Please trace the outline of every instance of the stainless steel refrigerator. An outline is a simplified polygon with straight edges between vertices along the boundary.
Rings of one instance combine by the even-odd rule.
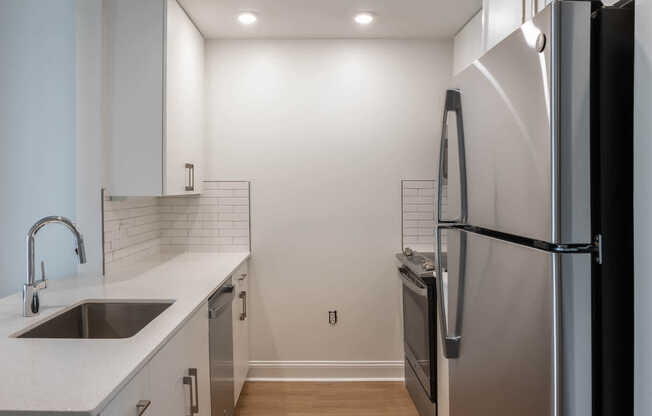
[[[450,416],[539,416],[630,415],[633,407],[633,306],[632,202],[633,10],[631,5],[605,8],[598,2],[556,1],[455,77],[446,97],[438,175],[436,244],[438,256],[436,276],[447,276],[447,291],[439,278],[438,307],[443,348],[449,367],[449,383]]]

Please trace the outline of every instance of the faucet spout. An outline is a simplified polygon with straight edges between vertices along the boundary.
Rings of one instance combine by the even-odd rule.
[[[86,263],[86,256],[84,240],[80,231],[70,219],[59,216],[49,216],[41,219],[34,224],[27,233],[27,281],[23,288],[23,316],[33,316],[39,313],[39,308],[38,291],[46,286],[45,279],[36,282],[35,251],[35,241],[37,233],[44,227],[49,224],[56,223],[61,224],[68,228],[76,239],[76,246],[75,251],[79,258],[80,264]]]

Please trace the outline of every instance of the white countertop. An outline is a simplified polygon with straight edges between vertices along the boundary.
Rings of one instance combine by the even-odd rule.
[[[48,282],[49,287],[41,292],[41,314],[28,319],[22,316],[21,294],[17,294],[0,300],[0,373],[2,377],[0,392],[0,415],[16,415],[73,413],[88,415],[96,415],[198,309],[232,272],[249,257],[249,253],[185,253],[156,256],[115,273],[103,280],[88,276]],[[67,307],[85,300],[106,300],[175,300],[173,304],[135,336],[125,339],[17,339],[13,335],[37,324]]]

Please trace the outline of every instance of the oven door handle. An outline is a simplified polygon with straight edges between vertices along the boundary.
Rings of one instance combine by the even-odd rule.
[[[413,292],[420,296],[424,297],[428,297],[428,292],[427,288],[415,281],[407,274],[407,270],[403,268],[399,268],[399,276],[404,286]]]

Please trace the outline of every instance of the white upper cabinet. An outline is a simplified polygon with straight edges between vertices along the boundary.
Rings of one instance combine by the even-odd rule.
[[[552,0],[540,0],[536,3],[537,9],[537,13],[545,8],[546,6],[552,2]],[[609,0],[608,1],[604,1],[602,2],[606,4],[610,3],[613,3],[619,0]]]
[[[484,51],[489,50],[505,38],[515,30],[520,27],[523,22],[530,19],[553,0],[483,0],[484,40]]]
[[[483,0],[483,8],[465,24],[456,35],[454,39],[454,52],[453,75],[462,71],[495,45],[499,43],[515,30],[519,28],[525,20],[529,20],[537,13],[547,6],[553,0]]]
[[[484,0],[483,5],[484,20],[485,24],[484,29],[484,33],[485,51],[490,49],[501,41],[519,27],[523,23],[524,17],[524,8],[531,0]]]
[[[119,196],[150,196],[194,194],[199,193],[203,148],[203,92],[204,38],[175,0],[106,0],[103,4],[104,34],[104,56],[106,72],[104,76],[103,101],[107,185],[110,193]]]
[[[454,75],[460,72],[471,64],[484,53],[482,39],[483,35],[482,16],[482,11],[479,11],[457,34],[454,39],[454,47],[453,70]]]
[[[167,195],[181,195],[187,193],[199,193],[201,162],[203,151],[203,90],[204,68],[204,38],[175,0],[168,0],[167,28],[166,85],[166,125],[164,163],[165,170],[163,192]],[[194,190],[187,190],[186,186],[192,187],[194,175]],[[186,164],[194,165],[194,173],[190,167],[186,168]]]

